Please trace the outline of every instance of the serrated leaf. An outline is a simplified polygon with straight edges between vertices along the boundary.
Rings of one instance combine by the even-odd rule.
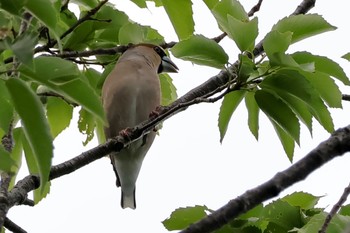
[[[243,21],[234,17],[230,15],[227,15],[227,21],[228,25],[227,30],[226,32],[229,37],[234,40],[237,46],[240,50],[242,52],[246,51],[250,51],[254,50],[255,40],[258,35],[258,20],[256,17],[249,21]]]
[[[299,122],[294,112],[279,98],[267,91],[263,90],[258,90],[255,94],[255,98],[257,103],[262,111],[273,121],[280,127],[299,144],[300,131],[300,127]]]
[[[192,3],[191,0],[175,0],[177,1],[169,0],[162,0],[162,3],[164,8],[167,13],[169,18],[178,37],[180,41],[187,38],[194,33],[194,23],[192,15],[193,15],[192,7]]]
[[[11,157],[9,152],[0,144],[0,171],[6,172],[10,172],[10,174],[13,170],[13,168],[16,164],[16,163]]]
[[[11,121],[12,123],[13,117],[13,106],[11,102],[10,94],[9,94],[5,85],[5,81],[1,79],[0,80],[0,124],[0,128],[3,129],[4,132],[8,132]]]
[[[303,224],[301,219],[301,215],[300,210],[298,207],[292,206],[286,202],[285,202],[281,200],[277,200],[265,206],[262,216],[264,218],[269,221],[274,223],[283,228],[285,230],[282,232],[287,232],[292,229],[296,227],[301,227]]]
[[[212,13],[217,21],[218,24],[221,29],[225,31],[228,31],[228,18],[227,16],[229,15],[233,17],[238,20],[244,21],[248,21],[250,19],[249,18],[243,7],[238,0],[223,0],[219,2],[218,2],[212,10]]]
[[[282,198],[281,199],[281,200],[286,202],[293,206],[301,207],[301,208],[306,210],[309,209],[314,208],[315,206],[318,202],[320,198],[320,197],[315,196],[305,192],[295,192],[293,193],[288,195]]]
[[[18,36],[14,42],[11,46],[11,48],[13,52],[18,59],[19,61],[28,66],[31,67],[33,66],[33,57],[34,55],[33,50],[37,42],[38,34],[33,32],[26,32]]]
[[[166,106],[168,105],[177,99],[177,95],[176,88],[172,81],[172,79],[169,74],[163,73],[159,75],[160,77],[160,81],[162,97],[161,104],[162,106]]]
[[[300,64],[313,63],[314,63],[316,71],[327,74],[339,80],[345,84],[346,85],[350,85],[350,83],[349,79],[344,71],[340,65],[332,60],[326,57],[322,56],[314,55],[308,52],[297,52],[291,55],[294,59],[294,60]]]
[[[197,205],[193,207],[179,208],[172,212],[171,216],[162,222],[165,228],[170,231],[173,230],[181,230],[187,227],[191,224],[201,219],[207,215],[206,211],[210,210],[205,206],[201,206]]]
[[[274,121],[271,118],[270,120],[278,137],[288,158],[290,162],[293,162],[294,152],[295,145],[295,141],[292,136],[291,136]]]
[[[22,75],[41,84],[62,95],[70,101],[77,103],[93,114],[99,120],[104,121],[104,113],[101,102],[99,97],[91,86],[83,80],[80,72],[75,64],[71,62],[59,58],[49,57],[39,57],[34,59],[35,72],[21,65],[19,69]]]
[[[248,125],[251,132],[256,139],[257,140],[258,140],[259,130],[259,108],[254,97],[254,92],[247,92],[245,98],[245,102],[248,113]]]
[[[246,91],[238,90],[240,91],[234,91],[226,95],[225,96],[222,102],[220,109],[218,121],[218,125],[220,133],[220,142],[222,142],[227,130],[229,122],[230,122],[232,115],[244,97],[246,93]]]
[[[53,145],[48,123],[46,118],[40,101],[36,95],[27,85],[27,84],[20,79],[14,78],[10,78],[6,83],[15,108],[21,119],[22,126],[29,145],[33,153],[34,160],[38,170],[41,180],[41,192],[43,192],[49,178],[51,164],[51,160],[53,156]]]
[[[276,30],[271,30],[265,37],[263,41],[263,46],[264,50],[269,58],[276,53],[285,53],[291,43],[292,39],[292,35],[293,33],[289,31],[282,33]]]
[[[141,8],[147,8],[147,5],[145,0],[131,0],[134,4]]]
[[[312,114],[320,123],[327,131],[332,132],[334,127],[330,114],[327,108],[320,97],[319,93],[316,90],[305,77],[298,72],[294,70],[283,69],[279,71],[268,77],[260,84],[261,87],[276,92],[280,96],[291,95],[303,101],[307,106]],[[295,105],[294,109],[301,108]]]
[[[94,117],[88,112],[83,108],[79,111],[79,113],[78,128],[81,133],[87,136],[83,144],[85,146],[91,141],[94,136],[94,131],[96,124]]]
[[[321,16],[317,14],[308,14],[306,15],[301,14],[297,15],[292,15],[284,18],[277,22],[272,28],[272,30],[276,30],[283,33],[289,31],[293,33],[292,38],[292,43],[294,43],[301,40],[318,34],[336,29],[337,28],[331,25]]]
[[[305,72],[304,74],[313,86],[320,94],[321,98],[326,102],[329,107],[337,108],[341,108],[342,106],[342,94],[338,87],[332,78],[331,78],[327,75],[323,73],[318,72],[308,73]]]
[[[350,216],[350,204],[348,204],[343,206],[342,206],[339,211],[339,214],[347,216]]]
[[[178,42],[171,50],[172,54],[176,57],[185,60],[190,61],[196,64],[209,66],[221,69],[225,67],[224,66],[228,61],[228,56],[225,52],[222,47],[212,40],[205,37],[201,35],[192,35],[188,39]]]
[[[298,229],[293,229],[293,232],[302,233],[317,232],[320,230],[324,223],[327,216],[327,212],[322,212],[320,213],[315,215],[311,217],[311,219],[302,227]],[[344,216],[337,214],[335,214],[329,224],[327,228],[327,233],[334,233],[345,232],[347,228],[350,221],[350,217],[348,216]]]
[[[46,108],[46,112],[51,131],[53,138],[56,138],[64,129],[68,127],[72,118],[73,112],[73,106],[72,106],[63,100],[59,98],[53,97],[49,97],[47,100]]]

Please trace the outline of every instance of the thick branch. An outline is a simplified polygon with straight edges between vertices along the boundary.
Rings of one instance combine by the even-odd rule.
[[[271,179],[265,183],[257,187],[247,191],[237,198],[232,200],[227,204],[211,214],[207,217],[194,224],[191,225],[186,229],[180,233],[204,233],[213,231],[221,227],[241,214],[246,212],[263,202],[277,196],[280,192],[294,184],[304,179],[311,173],[337,156],[338,156],[350,151],[350,125],[334,132],[329,139],[323,142],[302,159],[284,171],[278,173]]]

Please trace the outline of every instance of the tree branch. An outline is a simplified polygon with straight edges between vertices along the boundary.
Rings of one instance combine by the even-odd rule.
[[[27,231],[26,231],[19,226],[15,223],[10,220],[10,219],[6,217],[4,227],[6,227],[6,228],[14,233],[27,233]]]
[[[86,15],[85,15],[76,22],[66,31],[60,36],[60,40],[64,38],[71,33],[80,25],[84,22],[91,19],[91,16],[95,15],[99,10],[102,6],[108,2],[108,0],[102,0],[96,7],[88,11]],[[46,51],[50,48],[56,45],[58,41],[56,40],[50,40],[46,45],[38,47],[34,49],[34,53],[36,53]]]
[[[319,232],[320,233],[325,233],[328,227],[328,226],[332,219],[345,202],[350,193],[350,184],[344,189],[343,193],[338,201],[333,207],[327,216],[322,227]]]
[[[311,173],[337,156],[344,154],[346,152],[350,151],[350,125],[334,132],[329,139],[323,142],[299,161],[287,169],[276,174],[275,176],[265,183],[247,191],[237,198],[232,200],[227,204],[196,223],[191,225],[180,233],[205,233],[213,231],[221,227],[231,221],[235,218],[253,208],[263,202],[277,196],[280,192],[294,184],[304,179]]]

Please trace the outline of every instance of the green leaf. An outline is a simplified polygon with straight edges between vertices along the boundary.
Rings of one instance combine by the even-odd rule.
[[[8,132],[10,124],[12,121],[14,116],[13,112],[14,112],[12,103],[10,95],[5,85],[5,81],[1,79],[0,80],[0,124],[0,128],[3,129],[4,132]]]
[[[26,138],[33,153],[34,160],[38,168],[38,172],[41,179],[41,191],[43,192],[49,178],[51,164],[51,160],[53,156],[53,145],[48,123],[46,118],[40,101],[33,91],[28,87],[26,83],[19,79],[15,78],[10,78],[6,83],[15,108],[20,117]]]
[[[163,73],[159,75],[160,77],[160,81],[162,97],[161,104],[162,106],[166,106],[170,104],[177,99],[177,94],[175,84],[174,86],[173,81],[169,74]]]
[[[120,44],[127,44],[131,43],[135,44],[147,42],[145,43],[151,43],[158,44],[164,41],[164,39],[156,30],[151,28],[152,27],[144,26],[140,25],[136,23],[128,23],[126,24],[120,28],[119,33],[119,40]]]
[[[63,100],[59,98],[53,97],[49,97],[46,106],[46,112],[48,120],[53,138],[56,138],[64,129],[68,127],[72,118],[73,111],[73,107]]]
[[[262,88],[267,89],[278,94],[280,97],[283,96],[290,95],[303,101],[307,106],[312,115],[314,116],[327,131],[331,132],[335,129],[330,114],[328,110],[321,99],[319,94],[306,78],[301,74],[294,70],[283,69],[267,77],[260,85]],[[290,98],[285,98],[288,103],[292,104]],[[294,106],[295,111],[297,108],[302,110],[300,106]],[[307,118],[303,118],[308,125],[307,115],[304,116]],[[309,129],[311,126],[311,122],[310,124]]]
[[[22,143],[23,131],[22,127],[18,127],[20,128],[14,128],[13,131],[13,139],[14,145],[11,152],[11,157],[15,162],[17,166],[13,167],[11,180],[10,185],[10,190],[15,184],[16,179],[19,169],[21,168],[22,162],[22,157],[23,147]]]
[[[89,21],[85,21],[78,26],[67,38],[63,46],[64,49],[69,50],[83,50],[88,46],[88,42],[90,42],[94,37],[96,30],[93,26],[95,22]]]
[[[341,57],[347,60],[348,61],[350,61],[350,52],[345,54]]]
[[[347,216],[350,216],[350,204],[348,204],[343,206],[342,206],[339,211],[339,214]]]
[[[130,0],[139,7],[142,8],[147,8],[147,5],[145,0]]]
[[[258,20],[256,17],[249,21],[243,21],[234,17],[230,15],[227,15],[228,25],[227,30],[227,34],[230,38],[234,40],[237,46],[240,50],[242,52],[246,51],[250,51],[254,50],[255,40],[258,35]]]
[[[0,0],[0,8],[6,10],[6,11],[15,15],[20,15],[22,10],[23,10],[23,6],[25,5],[28,0],[14,0],[10,1],[6,0]]]
[[[302,227],[298,229],[294,229],[295,232],[300,233],[317,232],[320,230],[324,223],[327,216],[327,212],[322,212],[311,217],[311,219]],[[348,216],[344,216],[337,214],[335,214],[329,224],[327,228],[327,233],[334,233],[345,232],[347,228],[350,221],[350,217]]]
[[[162,0],[163,6],[168,15],[168,16],[179,39],[180,40],[186,39],[187,38],[193,34],[194,30],[194,23],[192,15],[193,15],[192,8],[192,4],[191,0]]]
[[[43,0],[27,0],[25,4],[25,8],[45,25],[53,32],[55,32],[56,24],[58,23],[58,19],[59,13],[58,11],[52,3],[51,1]]]
[[[218,24],[221,29],[226,32],[228,28],[228,15],[232,16],[233,17],[238,20],[244,21],[248,21],[250,19],[249,18],[243,7],[238,0],[223,0],[219,2],[218,2],[212,10],[212,13],[217,21]]]
[[[259,108],[254,97],[254,92],[247,92],[245,98],[245,102],[248,113],[248,124],[250,131],[256,139],[257,140],[258,140],[259,130]]]
[[[302,192],[295,192],[293,193],[288,195],[282,198],[281,199],[281,200],[286,202],[293,206],[300,207],[305,210],[314,208],[315,206],[318,202],[320,198],[312,195],[308,193]]]
[[[21,65],[19,69],[22,75],[28,78],[48,87],[52,90],[64,96],[68,100],[76,103],[82,106],[91,113],[99,120],[104,121],[104,113],[100,99],[94,90],[88,83],[83,80],[80,72],[75,64],[71,62],[59,58],[49,57],[38,57],[34,59],[35,72]]]
[[[335,83],[334,80],[327,75],[323,73],[317,72],[310,73],[304,72],[304,76],[308,79],[315,89],[319,92],[322,99],[326,102],[329,107],[337,108],[341,108],[342,106],[342,94],[338,87]]]
[[[244,97],[246,93],[246,91],[238,90],[240,91],[234,91],[226,95],[225,96],[221,105],[219,115],[218,121],[218,125],[220,133],[220,142],[222,142],[226,133],[227,129],[233,113],[236,109]]]
[[[203,0],[204,2],[210,10],[214,8],[214,6],[220,1],[218,0]]]
[[[265,37],[263,41],[263,46],[264,50],[269,58],[271,59],[272,56],[277,53],[285,53],[291,43],[293,33],[289,31],[285,32],[282,33],[276,30],[273,30],[268,33]]]
[[[289,31],[293,33],[292,38],[292,43],[294,43],[301,40],[318,34],[336,29],[337,28],[331,25],[325,20],[324,20],[322,16],[315,14],[308,14],[306,15],[301,14],[297,15],[293,15],[286,17],[279,21],[272,28],[272,30],[276,30],[282,33]]]
[[[197,205],[193,207],[179,208],[172,212],[171,216],[162,222],[164,226],[168,231],[175,230],[181,230],[187,227],[191,224],[198,221],[199,220],[206,216],[206,211],[210,211],[209,210],[206,206],[201,206]]]
[[[93,116],[83,108],[79,111],[79,113],[78,128],[81,133],[87,136],[83,144],[85,146],[93,139],[94,135],[94,131],[96,124],[95,120]]]
[[[38,165],[36,156],[34,152],[33,151],[28,138],[27,138],[25,134],[22,134],[22,138],[21,139],[28,169],[31,175],[32,174],[36,174],[40,173],[40,168]],[[49,192],[50,185],[50,181],[47,181],[43,183],[41,178],[41,189],[37,189],[33,191],[34,200],[35,204],[39,203],[42,199],[46,197],[46,196]]]
[[[293,161],[295,144],[295,140],[282,128],[274,121],[271,118],[270,120],[280,141],[287,156],[290,162],[292,162]]]
[[[225,52],[222,47],[212,40],[205,37],[201,35],[192,35],[188,39],[178,42],[171,50],[172,54],[176,57],[185,60],[190,61],[196,64],[209,66],[221,69],[225,67],[224,66],[228,61],[228,56]]]
[[[249,78],[257,73],[256,71],[257,69],[255,65],[254,61],[245,54],[239,54],[239,65],[238,78],[239,82],[243,83],[247,81]]]
[[[267,91],[263,90],[258,90],[255,94],[255,98],[257,103],[262,111],[273,121],[280,127],[299,144],[300,128],[299,122],[295,114],[281,99],[277,97],[273,94]]]
[[[305,52],[297,52],[293,54],[292,55],[292,56],[297,63],[302,64],[310,63],[314,63],[315,67],[315,70],[322,73],[327,74],[337,79],[342,82],[346,85],[350,85],[350,83],[349,79],[344,71],[341,66],[332,60],[326,57],[322,56],[314,55],[308,52],[303,51]]]
[[[34,55],[33,50],[37,42],[38,34],[33,32],[26,32],[18,36],[14,42],[11,46],[11,48],[13,52],[18,59],[19,61],[28,66],[31,67],[33,66],[33,57]]]
[[[16,164],[16,163],[11,157],[9,152],[0,144],[0,171],[9,172],[13,172],[13,168]]]
[[[303,224],[301,220],[301,215],[300,210],[298,207],[292,206],[286,202],[281,200],[277,200],[265,206],[265,207],[262,214],[265,219],[276,224],[276,225],[281,227],[285,230],[282,232],[287,232],[292,229],[296,227],[301,227]]]

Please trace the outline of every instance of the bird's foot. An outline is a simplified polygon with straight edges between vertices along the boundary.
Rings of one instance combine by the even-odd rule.
[[[122,136],[122,137],[130,139],[131,133],[132,135],[132,128],[127,127],[127,128],[124,129],[119,132],[120,136]]]
[[[149,114],[149,118],[152,118],[150,119],[158,117],[162,109],[162,106],[158,106]]]

